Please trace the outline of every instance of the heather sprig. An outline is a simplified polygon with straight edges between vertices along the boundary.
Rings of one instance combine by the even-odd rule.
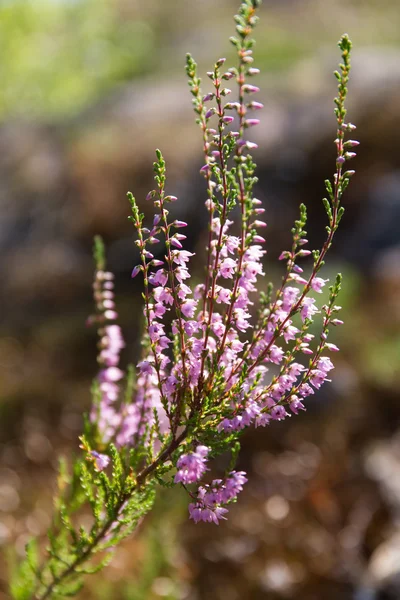
[[[184,248],[186,222],[170,218],[169,205],[179,199],[167,193],[167,169],[161,150],[157,150],[154,165],[155,188],[145,198],[155,208],[152,222],[148,225],[136,199],[128,193],[139,258],[131,277],[143,276],[143,317],[142,355],[135,368],[120,369],[120,354],[125,345],[118,321],[112,272],[107,271],[104,247],[100,238],[95,239],[94,315],[87,322],[97,327],[99,372],[93,384],[93,403],[80,444],[83,452],[69,470],[62,467],[46,558],[40,566],[36,544],[28,545],[26,562],[18,569],[12,583],[13,598],[43,600],[52,596],[74,595],[81,587],[83,574],[98,571],[110,558],[109,550],[130,534],[153,505],[156,486],[180,485],[189,498],[189,517],[194,521],[220,523],[248,480],[245,472],[234,470],[242,432],[249,426],[261,427],[305,410],[304,400],[323,385],[334,366],[329,354],[339,349],[328,341],[330,328],[342,324],[337,303],[342,278],[339,274],[331,286],[327,303],[320,307],[315,298],[328,282],[320,273],[343,214],[342,196],[354,172],[343,167],[355,154],[356,141],[345,137],[356,128],[346,121],[345,103],[350,69],[351,42],[346,34],[339,41],[343,61],[335,75],[338,80],[338,95],[335,102],[337,156],[334,177],[326,182],[327,198],[322,199],[327,214],[326,239],[320,249],[308,249],[306,208],[303,204],[292,229],[292,246],[278,257],[286,266],[279,288],[265,282],[264,208],[255,196],[256,166],[252,153],[258,146],[248,137],[260,121],[253,115],[263,107],[255,98],[259,90],[251,81],[260,72],[254,65],[253,52],[258,0],[243,0],[236,18],[236,35],[229,39],[237,51],[237,65],[226,69],[226,60],[221,57],[207,74],[213,91],[203,94],[195,60],[187,54],[186,69],[197,123],[201,129],[204,163],[200,171],[205,179],[205,206],[208,213],[208,233],[203,284],[191,285],[191,261],[194,253]],[[212,460],[223,453],[232,457],[228,468],[220,478],[212,478]]]

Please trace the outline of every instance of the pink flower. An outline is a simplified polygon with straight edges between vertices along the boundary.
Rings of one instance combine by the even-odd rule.
[[[150,283],[155,286],[160,286],[164,287],[166,284],[168,280],[168,276],[167,272],[163,269],[159,269],[156,273],[152,273],[148,278]]]
[[[311,317],[318,312],[319,312],[317,307],[315,305],[315,300],[309,297],[305,297],[302,302],[302,307],[300,312],[303,322],[307,319],[313,318]]]
[[[166,304],[173,305],[174,300],[170,289],[168,288],[158,287],[153,290],[154,298],[155,298],[157,302],[161,302]]]
[[[181,310],[185,317],[189,318],[193,318],[195,311],[197,307],[197,301],[195,300],[186,300],[181,306]]]
[[[224,278],[232,278],[236,268],[236,261],[230,258],[226,258],[226,259],[222,261],[219,271],[220,275]]]
[[[207,469],[206,466],[206,458],[209,452],[209,447],[198,445],[195,452],[189,454],[185,454],[180,457],[177,462],[177,466],[178,470],[173,481],[177,483],[181,482],[185,484],[189,484],[198,481]]]
[[[329,280],[330,279],[325,279],[318,277],[314,277],[311,282],[311,286],[313,290],[319,293],[322,293],[322,289]]]
[[[178,251],[173,251],[173,261],[177,264],[185,267],[185,263],[189,261],[191,256],[194,256],[195,254],[185,250],[182,250]]]
[[[101,471],[105,469],[107,467],[110,462],[110,457],[108,456],[109,455],[101,454],[93,450],[89,453],[93,456],[95,465],[97,471]]]

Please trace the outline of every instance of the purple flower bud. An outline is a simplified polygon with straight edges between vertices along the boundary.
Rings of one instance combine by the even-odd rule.
[[[339,351],[339,348],[335,345],[331,343],[326,343],[325,346],[328,350],[336,352]]]
[[[245,93],[256,93],[260,91],[260,89],[256,86],[255,86],[248,84],[244,84],[242,87],[242,91]]]
[[[209,93],[202,97],[204,98],[202,99],[204,103],[209,101],[213,99],[215,95],[215,94],[211,92],[212,93]]]
[[[258,119],[248,119],[246,120],[245,120],[244,124],[246,127],[250,127],[258,125],[260,122],[260,120]]]
[[[256,110],[260,110],[260,109],[264,108],[264,105],[262,103],[254,101],[251,101],[247,106],[248,108]]]
[[[164,198],[164,202],[174,202],[178,200],[177,196],[169,195]]]
[[[256,234],[253,238],[253,241],[257,243],[265,243],[266,240],[261,236],[257,235]]]
[[[173,237],[170,238],[170,243],[174,246],[180,249],[184,248],[183,247],[179,240],[176,239],[174,235]]]
[[[216,67],[220,67],[226,62],[226,58],[221,58],[219,59],[218,59],[216,63]]]
[[[172,224],[173,226],[177,228],[186,227],[187,225],[187,223],[183,221],[177,220],[175,220]]]
[[[222,77],[223,80],[229,80],[231,79],[236,75],[232,72],[227,72],[223,74]]]
[[[247,74],[251,76],[256,75],[258,75],[260,73],[260,69],[252,67],[248,69]]]
[[[299,274],[303,273],[303,269],[299,266],[295,264],[294,264],[292,268],[293,272]]]
[[[208,119],[215,114],[215,108],[211,107],[213,108],[211,108],[206,112],[205,117],[206,121]]]
[[[136,277],[143,268],[142,265],[136,265],[132,271],[131,276],[132,278]]]
[[[232,116],[224,116],[222,119],[222,120],[225,124],[229,124],[233,122],[234,121],[234,117]]]
[[[346,160],[344,156],[338,156],[336,160],[336,163],[340,165],[345,163],[345,159]]]
[[[354,152],[346,152],[345,155],[344,154],[346,160],[349,160],[355,157],[356,155],[356,153]]]
[[[344,322],[342,320],[338,319],[335,319],[331,321],[331,324],[335,326],[342,325]]]
[[[355,147],[359,145],[360,143],[359,141],[353,140],[347,140],[344,145],[348,147]]]
[[[157,191],[153,190],[149,192],[146,197],[146,201],[153,199],[156,194],[156,192]]]
[[[154,216],[153,223],[153,227],[156,227],[161,220],[162,219],[162,215],[161,214],[157,214]]]
[[[162,266],[164,263],[165,262],[157,259],[153,259],[151,262],[151,265],[155,267]]]
[[[94,460],[94,463],[97,471],[101,471],[105,469],[108,465],[110,462],[110,457],[104,454],[101,454],[93,450],[89,453],[93,456]]]
[[[303,344],[300,344],[300,349],[304,354],[308,355],[312,355],[313,353],[313,351],[307,346],[309,345],[305,343],[301,343]]]

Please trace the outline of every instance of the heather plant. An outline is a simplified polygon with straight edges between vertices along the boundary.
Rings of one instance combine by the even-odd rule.
[[[100,237],[95,240],[94,312],[88,323],[98,328],[99,372],[92,386],[93,401],[81,441],[81,453],[71,466],[61,463],[54,515],[43,560],[34,541],[27,545],[27,560],[17,569],[11,585],[14,599],[45,598],[74,595],[82,587],[84,575],[97,572],[112,559],[112,550],[134,530],[152,507],[157,487],[180,486],[188,498],[189,517],[195,522],[218,523],[225,519],[247,480],[246,472],[234,470],[242,433],[250,426],[263,427],[306,409],[304,401],[324,384],[334,366],[330,355],[339,349],[328,341],[330,328],[341,324],[337,302],[341,281],[340,275],[331,283],[327,302],[319,307],[316,297],[328,282],[320,273],[344,211],[340,200],[354,172],[345,168],[359,142],[345,138],[356,128],[346,120],[345,102],[350,68],[351,42],[346,34],[339,42],[343,62],[336,74],[339,95],[335,98],[336,131],[336,169],[332,179],[325,182],[327,197],[322,200],[327,214],[326,239],[320,249],[309,250],[306,235],[306,208],[303,204],[292,231],[292,245],[278,256],[286,268],[278,289],[264,282],[264,208],[254,194],[256,166],[251,153],[257,146],[247,135],[260,121],[253,116],[263,107],[255,98],[259,89],[251,81],[260,72],[253,64],[253,30],[257,22],[258,0],[243,0],[236,18],[236,35],[230,39],[237,52],[237,66],[227,68],[222,57],[207,74],[213,90],[203,95],[195,61],[188,53],[185,63],[194,109],[203,140],[205,193],[208,228],[204,281],[192,286],[190,264],[193,253],[184,248],[186,222],[170,218],[169,206],[178,199],[166,192],[166,162],[158,149],[154,166],[155,187],[145,199],[155,207],[152,223],[148,224],[134,197],[128,193],[139,258],[131,277],[143,277],[143,316],[142,354],[136,367],[121,368],[120,354],[125,345],[115,305],[113,275],[106,268],[105,250]],[[227,471],[217,479],[211,476],[213,459],[223,454],[229,458]],[[236,93],[225,87],[229,81],[236,85]]]

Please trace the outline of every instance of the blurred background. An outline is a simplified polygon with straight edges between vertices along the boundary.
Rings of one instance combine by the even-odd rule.
[[[332,340],[341,347],[332,382],[308,402],[308,413],[245,435],[239,468],[249,472],[249,482],[226,522],[217,527],[187,521],[187,497],[178,489],[160,495],[154,514],[147,518],[135,537],[122,544],[111,567],[89,580],[80,598],[98,599],[277,600],[399,600],[400,590],[400,16],[398,0],[264,0],[257,32],[256,65],[262,68],[260,100],[266,105],[255,138],[260,181],[256,192],[267,208],[268,278],[277,281],[276,258],[286,247],[300,201],[309,208],[309,238],[313,248],[323,240],[325,221],[321,203],[325,178],[332,175],[335,163],[333,100],[336,90],[332,72],[340,58],[335,42],[347,30],[354,44],[348,119],[356,123],[360,149],[354,164],[357,173],[345,198],[346,213],[323,276],[345,275],[341,302],[345,324]],[[90,382],[96,372],[96,336],[84,323],[91,310],[92,237],[102,233],[108,248],[109,267],[115,272],[121,319],[128,345],[122,358],[125,364],[138,358],[140,282],[129,278],[137,259],[125,193],[130,189],[147,212],[143,199],[151,187],[154,148],[161,147],[169,169],[168,191],[181,199],[173,206],[181,218],[190,222],[187,248],[198,253],[192,264],[200,277],[206,226],[200,132],[195,125],[184,70],[185,52],[191,51],[204,74],[220,56],[234,57],[227,39],[233,32],[232,17],[240,1],[233,0],[0,0],[0,497],[0,544],[22,555],[27,538],[45,533],[49,522],[58,454],[76,452],[83,411],[88,408]],[[6,564],[0,561],[0,600],[8,599]]]

